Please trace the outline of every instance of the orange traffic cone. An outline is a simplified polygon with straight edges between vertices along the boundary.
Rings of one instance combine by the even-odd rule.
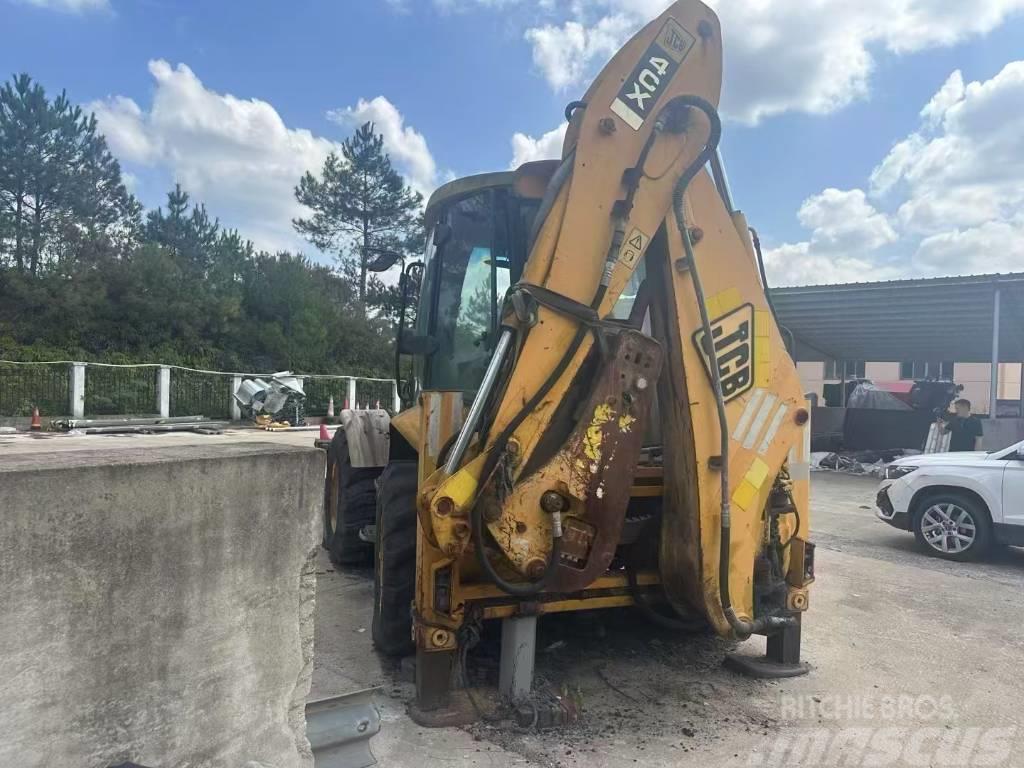
[[[331,419],[335,419],[335,408],[333,396],[332,395],[329,399],[327,411],[327,418]]]
[[[32,418],[30,428],[31,431],[41,431],[42,427],[40,415],[38,407],[33,407]]]
[[[347,397],[344,399],[343,408],[345,410],[349,410],[350,407],[348,398]]]
[[[325,423],[321,423],[319,426],[319,439],[322,440],[327,441],[331,439],[329,434]]]

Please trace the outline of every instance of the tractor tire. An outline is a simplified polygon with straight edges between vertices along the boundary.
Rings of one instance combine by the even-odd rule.
[[[373,545],[360,539],[359,535],[360,529],[373,523],[375,514],[376,496],[375,482],[382,472],[380,467],[357,468],[352,466],[348,448],[347,438],[343,429],[338,428],[328,450],[324,502],[323,531],[323,545],[333,562],[339,566],[366,565],[372,561]]]
[[[412,634],[412,606],[415,588],[417,519],[416,502],[418,475],[417,461],[397,460],[389,463],[379,478],[376,511],[376,546],[372,635],[374,645],[381,654],[395,657],[407,655],[414,650]]]

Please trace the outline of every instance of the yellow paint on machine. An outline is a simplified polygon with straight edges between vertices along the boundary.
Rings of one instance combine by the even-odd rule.
[[[610,405],[602,403],[595,408],[593,417],[586,433],[584,448],[585,455],[594,463],[599,463],[602,456],[601,446],[603,439],[602,427],[614,417],[614,411]]]
[[[761,458],[755,458],[740,484],[734,492],[732,498],[732,503],[748,511],[753,508],[761,490],[770,473],[770,468]]]
[[[707,311],[710,318],[718,318],[730,312],[740,306],[742,302],[742,298],[739,290],[735,287],[731,287],[718,293],[706,300]]]
[[[754,380],[755,386],[765,388],[769,387],[771,383],[771,342],[770,335],[772,323],[772,318],[769,310],[756,310],[755,315],[755,333],[753,342],[754,348]]]

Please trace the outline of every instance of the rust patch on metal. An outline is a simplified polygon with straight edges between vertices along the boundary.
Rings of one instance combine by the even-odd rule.
[[[582,419],[561,453],[565,466],[569,467],[579,487],[587,489],[581,510],[563,516],[562,554],[549,588],[564,591],[580,591],[605,572],[619,543],[635,467],[641,450],[645,424],[655,392],[653,384],[659,376],[662,357],[661,346],[657,341],[636,331],[626,330],[609,339],[609,359],[593,389]]]

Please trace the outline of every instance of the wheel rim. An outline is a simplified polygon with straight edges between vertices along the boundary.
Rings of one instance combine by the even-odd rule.
[[[328,517],[330,526],[330,532],[333,534],[337,529],[338,507],[338,490],[337,473],[338,471],[337,464],[332,464],[329,473]]]
[[[956,554],[964,552],[974,544],[977,534],[976,522],[969,511],[952,502],[943,502],[934,504],[927,508],[922,516],[921,532],[926,542],[935,550],[944,554]]]

